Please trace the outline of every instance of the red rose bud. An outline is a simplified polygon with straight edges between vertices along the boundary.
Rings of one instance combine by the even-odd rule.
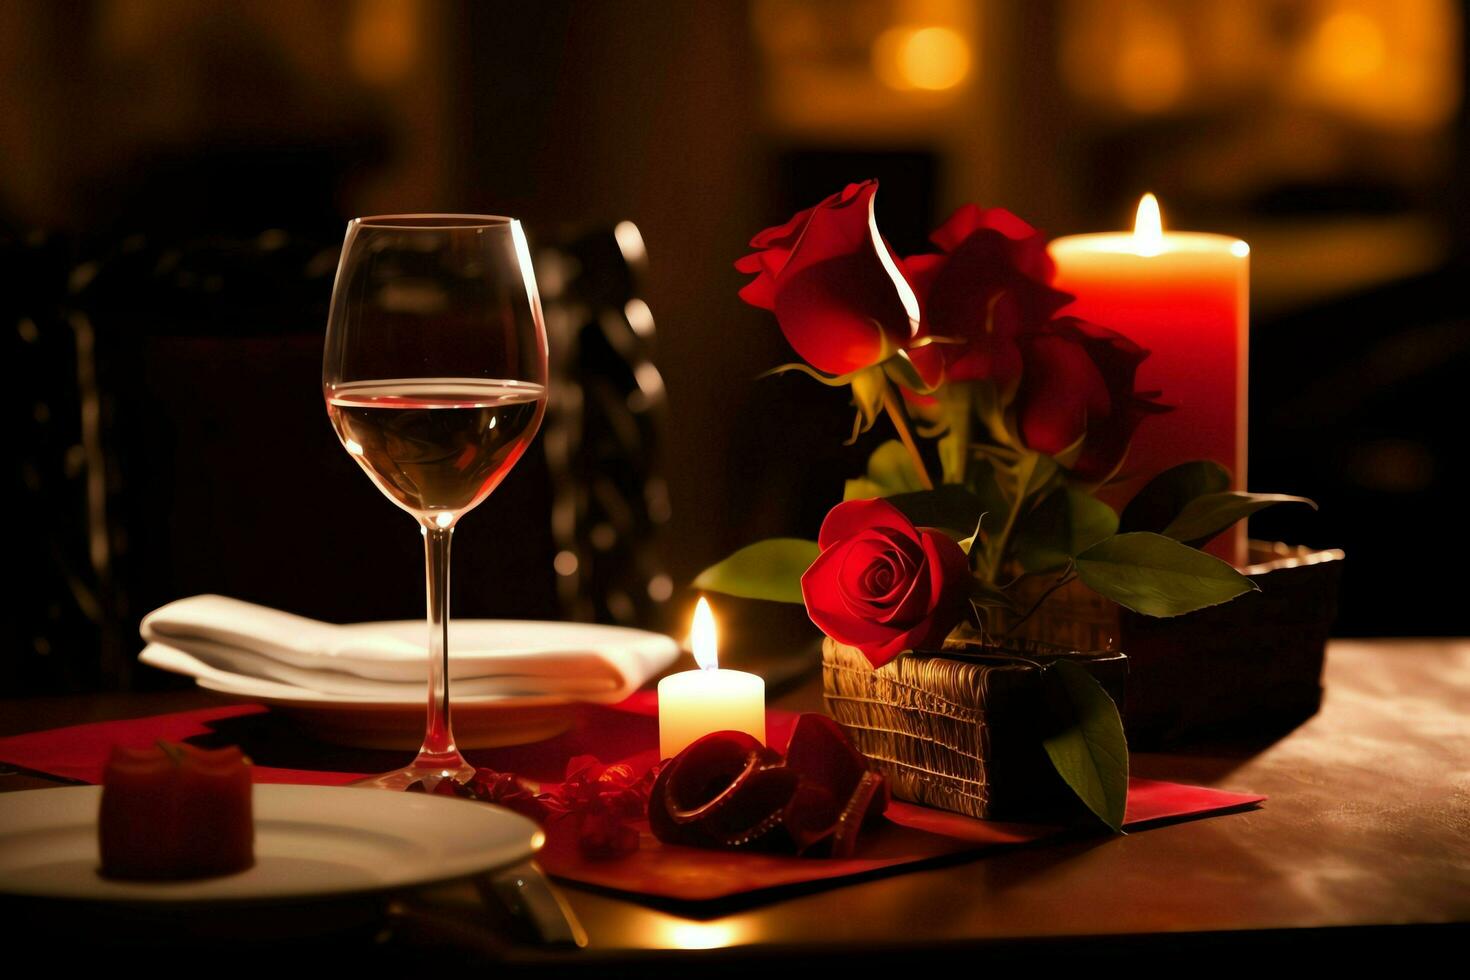
[[[787,223],[764,230],[749,242],[756,251],[735,262],[737,270],[757,276],[739,291],[746,303],[772,311],[792,348],[812,367],[832,375],[844,375],[877,364],[910,343],[919,317],[918,301],[897,257],[878,232],[873,210],[877,181],[854,184],[794,216]]]
[[[841,729],[824,715],[804,714],[797,721],[785,760],[749,735],[732,731],[712,733],[694,742],[661,769],[647,805],[652,834],[665,843],[718,848],[750,847],[836,857],[851,855],[861,828],[884,812],[888,799],[885,781],[849,743]]]
[[[1146,394],[1134,391],[1136,371],[1149,352],[1118,333],[1071,317],[1061,317],[1026,335],[1021,342],[1024,370],[1015,403],[1018,431],[1029,449],[1055,455],[1082,441],[1081,453],[1069,469],[1079,479],[1101,482],[1113,474],[1121,464],[1138,425],[1147,415],[1169,410]]]
[[[780,767],[780,756],[745,732],[725,731],[704,736],[687,747],[662,769],[649,799],[650,830],[663,842],[710,847],[734,847],[750,844],[780,825],[781,813],[796,789],[797,775]]]
[[[840,727],[831,718],[808,712],[798,719],[787,748],[786,766],[800,775],[800,789],[787,808],[786,826],[799,851],[805,851],[829,841],[828,851],[832,857],[850,857],[862,826],[881,816],[888,806],[887,784],[881,775],[870,770],[867,761],[850,743]]]
[[[1047,321],[1073,297],[1049,286],[1055,271],[1043,234],[1003,208],[982,209],[970,203],[958,209],[930,238],[943,252],[906,257],[904,267],[919,296],[924,313],[917,339],[933,336],[944,341],[911,349],[909,356],[926,382],[987,380],[1006,390],[1020,377],[1022,366],[1019,338],[1023,332]]]
[[[967,556],[955,541],[937,530],[916,528],[896,507],[882,499],[845,501],[830,510],[817,539],[822,552],[801,578],[803,596],[810,619],[829,637],[859,649],[876,668],[906,650],[938,646],[963,616],[972,583]]]

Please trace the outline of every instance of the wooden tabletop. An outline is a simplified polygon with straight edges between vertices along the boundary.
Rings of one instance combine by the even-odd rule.
[[[591,938],[588,950],[561,954],[510,940],[490,923],[473,887],[458,884],[412,895],[396,906],[390,931],[360,941],[379,964],[400,954],[407,963],[429,946],[448,962],[487,960],[535,971],[686,970],[692,957],[713,968],[771,956],[905,963],[926,957],[985,954],[987,962],[1053,955],[1243,953],[1254,947],[1311,945],[1337,959],[1464,942],[1470,920],[1470,640],[1336,641],[1328,648],[1325,706],[1316,717],[1275,741],[1193,747],[1189,752],[1133,754],[1134,774],[1270,796],[1259,810],[1159,827],[1120,837],[1051,843],[802,894],[708,918],[694,918],[575,886],[562,886]],[[0,703],[0,734],[213,704],[203,692],[159,695],[107,695]],[[780,699],[783,707],[816,711],[821,693],[814,681]],[[14,772],[0,778],[0,789],[32,788],[46,781]]]

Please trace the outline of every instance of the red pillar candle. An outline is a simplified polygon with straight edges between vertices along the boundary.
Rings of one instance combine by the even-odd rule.
[[[1120,472],[1122,481],[1103,495],[1116,505],[1128,500],[1147,479],[1180,462],[1209,458],[1231,469],[1234,489],[1246,487],[1249,246],[1243,241],[1218,234],[1163,232],[1157,202],[1150,193],[1140,204],[1134,232],[1076,235],[1053,240],[1049,248],[1056,265],[1056,286],[1078,297],[1064,312],[1120,332],[1152,353],[1139,368],[1138,388],[1158,391],[1174,411],[1144,420]],[[1247,561],[1244,523],[1215,541],[1208,550],[1240,566]]]

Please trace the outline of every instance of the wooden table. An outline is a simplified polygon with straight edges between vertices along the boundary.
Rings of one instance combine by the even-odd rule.
[[[1276,741],[1199,747],[1187,753],[1134,754],[1135,774],[1270,795],[1260,810],[1155,828],[1127,836],[1046,844],[804,894],[706,919],[694,919],[572,885],[563,888],[592,939],[587,950],[562,954],[510,941],[488,924],[485,909],[469,885],[444,886],[400,901],[387,934],[335,937],[333,959],[421,964],[428,946],[434,964],[492,961],[513,972],[681,973],[749,970],[752,960],[803,957],[891,965],[954,957],[976,965],[1054,957],[1209,957],[1251,971],[1279,947],[1361,965],[1371,956],[1460,952],[1470,927],[1470,640],[1338,641],[1328,648],[1325,706],[1318,716]],[[0,703],[0,734],[203,706],[211,696],[192,692],[157,695],[108,695]],[[783,707],[818,709],[820,689],[813,681],[780,699]],[[0,778],[0,789],[34,788],[47,781],[14,772]]]

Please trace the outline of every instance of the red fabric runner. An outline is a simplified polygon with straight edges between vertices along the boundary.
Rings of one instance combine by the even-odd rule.
[[[818,859],[745,852],[724,852],[664,845],[645,832],[638,852],[612,861],[587,861],[572,849],[548,848],[538,859],[549,873],[568,880],[648,897],[693,902],[716,900],[793,885],[858,876],[955,855],[1032,842],[1065,834],[1065,828],[986,821],[895,800],[887,811],[888,823],[865,834],[854,857],[845,859]],[[111,745],[144,746],[161,739],[207,745],[239,744],[253,759],[256,782],[343,785],[364,774],[392,769],[407,761],[398,754],[326,746],[297,735],[281,718],[256,705],[238,705],[128,720],[88,724],[0,739],[0,759],[16,766],[80,782],[98,783]],[[622,760],[657,746],[657,707],[654,692],[641,692],[616,707],[587,706],[581,722],[563,735],[535,744],[467,752],[472,763],[537,781],[560,782],[570,757],[590,753],[606,763]],[[1233,810],[1262,802],[1265,797],[1132,777],[1125,827]],[[767,724],[769,745],[784,747],[797,716],[792,712],[770,711]]]

